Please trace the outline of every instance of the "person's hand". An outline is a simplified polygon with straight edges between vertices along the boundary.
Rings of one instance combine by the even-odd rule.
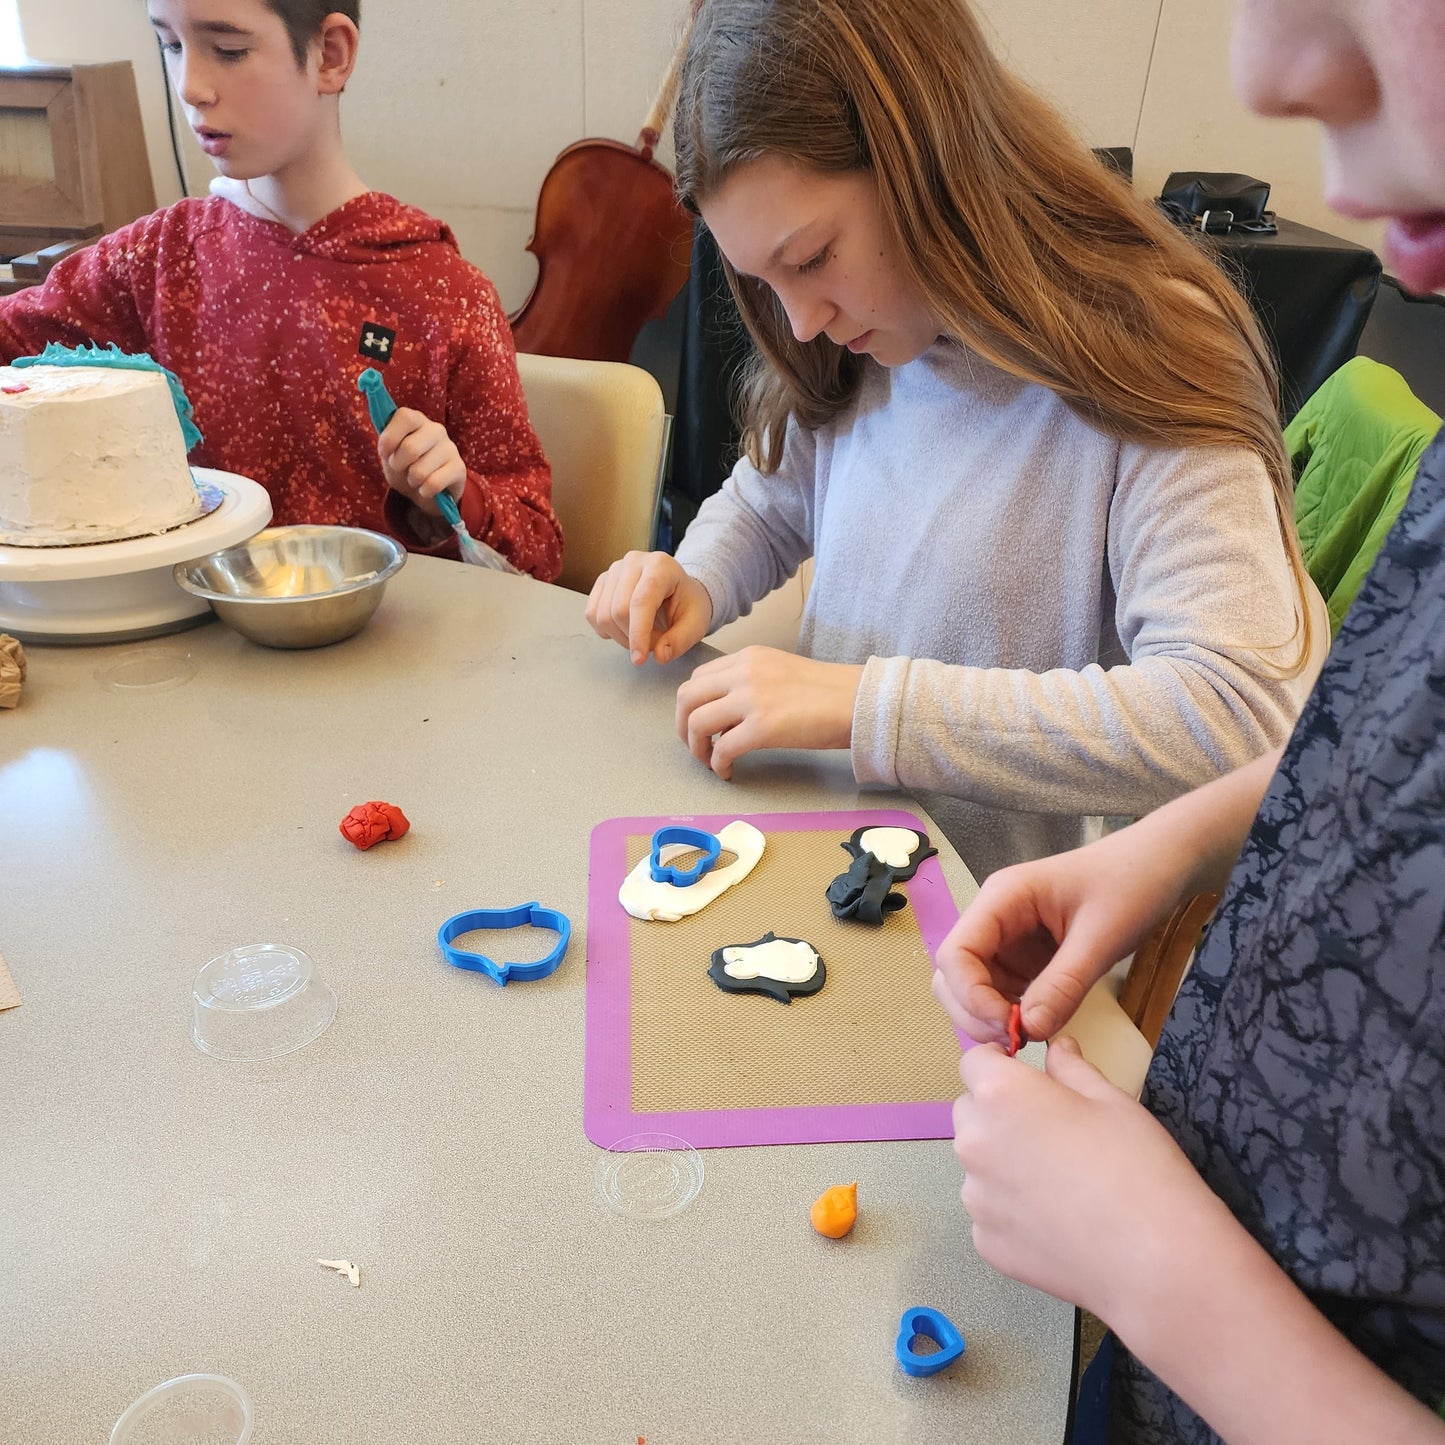
[[[458,449],[442,425],[414,409],[399,408],[378,438],[378,452],[387,484],[407,497],[423,511],[432,516],[440,515],[434,497],[445,489],[459,500],[465,488],[466,468]]]
[[[1038,861],[1003,869],[988,878],[939,948],[933,980],[934,993],[961,1031],[979,1042],[1005,1042],[1011,1001],[1021,1002],[1021,1020],[1030,1039],[1052,1038],[1074,1013],[1091,986],[1163,921],[1187,889],[1193,862],[1186,845],[1147,819],[1085,847]]]
[[[677,692],[677,730],[695,756],[724,780],[730,779],[734,762],[746,753],[761,748],[845,748],[850,745],[854,705],[864,670],[862,666],[824,663],[768,647],[751,646],[700,666]]]
[[[1115,1326],[1127,1315],[1133,1291],[1148,1291],[1181,1250],[1205,1246],[1205,1235],[1234,1222],[1160,1124],[1141,1105],[1111,1084],[1083,1058],[1073,1038],[1050,1043],[1044,1073],[990,1045],[966,1051],[959,1068],[967,1091],[954,1105],[955,1151],[966,1175],[961,1191],[979,1255],[1000,1272],[1089,1310]]]
[[[668,553],[630,551],[595,581],[586,606],[586,619],[597,633],[628,648],[633,664],[642,665],[651,654],[660,663],[670,662],[687,651],[705,636],[712,619],[712,600],[705,587],[687,573]]]
[[[1182,1150],[1147,1110],[1105,1080],[1066,1038],[1050,1044],[1044,1073],[990,1045],[968,1050],[960,1067],[967,1092],[954,1106],[955,1151],[966,1173],[961,1192],[978,1254],[998,1271],[1098,1315],[1142,1363],[1225,1438],[1243,1445],[1312,1445],[1322,1441],[1385,1440],[1420,1445],[1445,1443],[1443,1422],[1364,1357],[1328,1321],[1197,1174]]]

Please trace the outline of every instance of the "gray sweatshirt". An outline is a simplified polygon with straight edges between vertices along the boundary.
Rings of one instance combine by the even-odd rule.
[[[1273,675],[1294,658],[1297,597],[1262,460],[1246,448],[1161,449],[1121,442],[1090,427],[1048,389],[1010,377],[955,343],[940,342],[913,363],[892,370],[869,364],[855,402],[816,433],[790,425],[781,467],[765,477],[744,458],[695,519],[677,551],[678,561],[710,592],[714,629],[732,621],[814,556],[815,575],[802,618],[798,650],[821,661],[866,665],[853,716],[850,755],[857,780],[913,790],[979,879],[1000,866],[1073,847],[1096,831],[1097,815],[1138,815],[1285,741],[1329,646],[1324,604],[1310,587],[1317,636],[1311,665],[1293,679]]]

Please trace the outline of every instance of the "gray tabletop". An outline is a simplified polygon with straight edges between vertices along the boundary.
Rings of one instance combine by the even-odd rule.
[[[581,1131],[587,865],[590,828],[610,816],[857,808],[861,798],[843,755],[764,754],[724,785],[693,760],[673,733],[673,692],[695,660],[640,671],[586,628],[579,595],[450,563],[410,558],[366,631],[339,646],[297,654],[259,648],[216,623],[140,645],[35,649],[20,709],[0,715],[0,944],[24,1003],[0,1016],[0,1441],[101,1443],[126,1404],[156,1382],[194,1371],[238,1380],[255,1406],[254,1442],[745,1442],[957,1441],[1059,1445],[1072,1372],[1072,1310],[994,1273],[974,1255],[948,1141],[706,1150],[703,1189],[683,1213],[651,1223],[614,1214],[598,1195],[598,1151]],[[340,1001],[331,1029],[302,1051],[262,1064],[204,1056],[189,1040],[190,983],[198,966],[232,946],[268,940],[306,949]],[[434,930],[453,911],[538,899],[574,919],[572,950],[551,979],[501,988],[443,963]],[[932,1379],[904,1376],[892,1353],[900,1313],[926,1303],[948,1313],[968,1339],[965,1360]],[[401,804],[415,824],[403,844],[353,851],[336,831],[347,809],[370,798]],[[844,1248],[811,1233],[806,1207],[827,1185],[857,1178],[864,1212]],[[943,867],[960,904],[974,885],[945,843]],[[362,1287],[317,1266],[318,1257],[355,1260]]]

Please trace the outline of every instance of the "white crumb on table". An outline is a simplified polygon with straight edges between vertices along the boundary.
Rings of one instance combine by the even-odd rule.
[[[317,1259],[318,1265],[345,1274],[353,1287],[359,1287],[360,1281],[360,1270],[358,1266],[346,1260],[339,1260]]]

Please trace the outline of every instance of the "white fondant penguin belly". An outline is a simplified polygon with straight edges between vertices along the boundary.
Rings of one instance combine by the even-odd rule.
[[[819,955],[811,945],[801,940],[772,938],[755,944],[727,946],[723,950],[724,972],[731,978],[746,979],[763,977],[784,983],[802,983],[812,978],[818,969]]]
[[[859,847],[893,869],[900,871],[906,868],[914,851],[919,847],[920,839],[916,832],[904,828],[888,826],[867,829],[857,838]]]

